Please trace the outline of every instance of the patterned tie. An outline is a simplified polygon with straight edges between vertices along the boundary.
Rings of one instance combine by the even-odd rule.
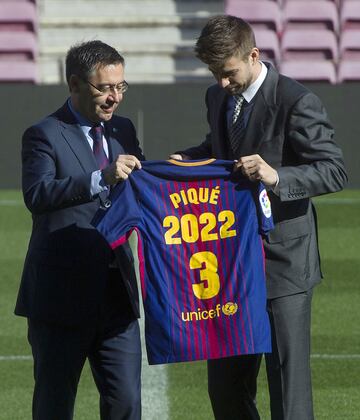
[[[229,136],[230,146],[235,158],[238,158],[238,151],[240,140],[244,137],[245,127],[244,122],[243,113],[241,113],[242,107],[244,101],[244,97],[241,95],[235,95],[234,97],[235,101],[235,105],[232,117],[232,121],[231,125],[229,129]]]
[[[109,163],[108,157],[106,155],[105,151],[103,147],[103,128],[101,124],[97,124],[92,127],[89,132],[94,142],[93,143],[93,152],[99,168],[101,170],[105,168]]]

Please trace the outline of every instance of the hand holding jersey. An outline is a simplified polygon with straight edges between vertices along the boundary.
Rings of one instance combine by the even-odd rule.
[[[260,155],[256,154],[248,156],[241,157],[235,161],[234,170],[239,170],[251,181],[261,181],[265,186],[272,187],[276,186],[279,181],[279,178],[276,170],[269,165],[262,159]],[[170,155],[170,158],[178,160],[192,160],[189,156],[177,153]]]
[[[253,155],[241,157],[236,161],[234,166],[235,170],[239,170],[251,181],[261,181],[265,186],[270,187],[274,187],[277,183],[279,178],[276,170],[269,165],[262,159],[260,155],[256,154]]]
[[[118,155],[117,159],[108,166],[102,171],[103,179],[104,177],[104,182],[108,185],[113,185],[122,180],[126,180],[131,172],[136,168],[141,170],[141,163],[136,156],[130,155]]]

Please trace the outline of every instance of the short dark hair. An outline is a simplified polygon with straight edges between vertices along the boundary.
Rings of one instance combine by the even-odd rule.
[[[256,45],[254,33],[250,25],[241,18],[229,15],[219,15],[210,19],[202,30],[200,36],[197,41],[195,47],[195,53],[198,58],[210,67],[216,69],[220,69],[223,65],[225,61],[233,56],[238,54],[245,59]]]
[[[77,44],[71,47],[68,52],[66,58],[66,77],[68,84],[71,75],[74,74],[83,79],[87,79],[90,73],[99,66],[105,66],[113,64],[120,64],[124,65],[125,60],[117,50],[99,40],[94,40]]]

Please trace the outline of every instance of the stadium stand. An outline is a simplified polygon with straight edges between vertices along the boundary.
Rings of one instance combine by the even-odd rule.
[[[38,82],[37,69],[38,43],[37,39],[38,27],[38,22],[36,6],[35,2],[30,0],[16,0],[8,1],[0,0],[0,82],[27,82],[34,83]]]
[[[341,4],[343,0],[276,0],[282,5],[283,5],[288,2],[297,1],[307,2],[309,6],[309,2],[311,2],[311,4],[315,2],[322,1],[326,1],[334,3],[336,7],[339,7]]]
[[[340,22],[342,30],[355,27],[360,28],[360,2],[357,0],[343,0],[340,9]]]
[[[37,22],[36,5],[32,2],[25,0],[6,1],[0,0],[0,30],[29,31],[37,33],[37,26],[38,28]]]
[[[240,16],[251,23],[255,32],[262,59],[272,62],[276,67],[284,69],[295,77],[299,72],[291,61],[295,59],[299,69],[306,67],[298,62],[311,60],[323,62],[315,64],[321,69],[321,80],[328,80],[333,83],[333,71],[338,72],[337,80],[352,80],[356,77],[357,63],[360,59],[360,0],[153,0],[106,0],[106,8],[103,0],[77,0],[68,7],[70,0],[0,0],[0,61],[2,65],[0,81],[10,80],[10,76],[4,76],[7,61],[9,70],[19,62],[27,62],[24,72],[25,79],[43,83],[64,83],[64,59],[66,52],[71,45],[86,40],[99,38],[119,49],[126,58],[130,83],[164,83],[169,82],[211,80],[211,75],[203,64],[195,58],[193,50],[194,42],[206,20],[213,15],[224,13]],[[13,77],[21,76],[21,72],[14,71]],[[308,81],[309,71],[303,77]],[[39,78],[34,77],[38,68]],[[354,65],[354,72],[348,69]],[[315,73],[314,80],[319,80]]]
[[[265,49],[262,59],[268,59],[283,73],[302,81],[325,81],[333,84],[345,81],[360,80],[360,0],[262,0],[246,1],[226,0],[225,5],[225,12],[241,17],[250,22],[254,28],[258,46],[260,50]],[[276,18],[276,22],[280,19],[281,23],[273,23],[269,26],[265,18],[260,20],[261,11],[271,9],[278,9],[281,16]],[[257,31],[257,25],[267,25],[267,29],[274,32],[271,36],[269,31],[267,37]],[[269,44],[276,45],[274,34],[278,40],[280,47],[279,53],[275,53],[277,47],[273,46],[269,51]],[[270,21],[274,21],[272,12]]]
[[[334,85],[337,81],[336,69],[334,63],[328,60],[295,60],[293,61],[282,61],[279,67],[280,72],[288,76],[300,81],[307,82],[311,81],[324,82],[328,82]]]
[[[40,0],[41,11],[40,18],[41,30],[39,36],[41,48],[40,55],[40,64],[43,83],[55,83],[64,82],[64,56],[69,47],[79,41],[99,38],[120,50],[126,58],[127,77],[130,83],[162,83],[193,80],[211,80],[211,74],[203,64],[196,59],[193,50],[194,42],[205,22],[210,16],[224,12],[224,1],[207,1],[203,0],[187,1],[161,0],[152,1],[140,0],[107,0],[105,8],[103,0],[78,0],[69,7],[64,7],[61,0]]]
[[[342,0],[342,3],[340,7],[340,24],[341,30],[339,40],[339,48],[340,60],[338,66],[338,83],[351,82],[360,80],[360,2],[352,0]]]
[[[333,31],[325,29],[290,29],[285,30],[281,39],[281,44],[282,60],[301,59],[301,58],[314,59],[321,59],[338,60],[338,46],[337,39]]]
[[[356,29],[346,29],[341,32],[339,44],[339,53],[341,58],[349,58],[360,59],[360,28]]]
[[[256,1],[250,0],[228,0],[226,4],[226,13],[231,15],[240,16],[245,20],[252,24],[253,28],[266,28],[271,30],[275,30],[280,35],[282,28],[282,17],[279,5],[278,3],[273,1],[257,0]]]
[[[337,79],[338,83],[348,82],[355,81],[360,81],[360,60],[342,59],[339,64],[338,68],[338,72]]]
[[[21,63],[18,61],[12,61],[8,60],[4,61],[0,60],[0,82],[24,82],[35,83],[38,81],[37,68],[34,62],[28,61],[22,61]]]
[[[314,28],[322,28],[329,29],[337,33],[339,28],[339,19],[337,7],[334,3],[327,0],[316,0],[312,2],[310,7],[308,1],[294,0],[292,1],[287,1],[284,6],[283,11],[284,26],[288,28],[291,27],[302,28],[307,29],[311,27]]]
[[[272,62],[276,66],[280,61],[280,48],[279,39],[276,32],[268,29],[260,28],[255,28],[254,33],[255,31],[256,43],[260,50],[261,54],[261,59],[263,59]]]
[[[20,31],[13,32],[9,31],[0,31],[0,60],[11,59],[15,61],[20,60],[35,60],[37,56],[38,49],[37,40],[35,34],[30,32]]]

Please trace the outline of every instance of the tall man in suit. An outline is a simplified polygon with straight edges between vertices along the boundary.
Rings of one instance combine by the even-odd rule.
[[[196,55],[208,66],[218,83],[207,90],[206,101],[210,131],[203,144],[177,153],[171,157],[182,159],[194,159],[210,157],[235,160],[235,170],[239,170],[252,181],[261,181],[268,187],[272,208],[275,228],[264,242],[266,265],[268,297],[268,312],[271,320],[273,353],[266,355],[266,362],[273,420],[313,420],[310,362],[310,322],[312,291],[321,278],[315,211],[310,197],[341,190],[347,179],[340,149],[333,140],[334,132],[320,101],[313,93],[299,83],[278,73],[270,64],[259,61],[259,53],[251,27],[241,19],[233,16],[220,16],[210,19],[202,31],[195,48]],[[216,419],[260,419],[255,404],[256,390],[256,379],[262,355],[255,355],[208,361],[209,394]]]
[[[102,420],[141,419],[140,387],[141,351],[138,321],[138,297],[132,255],[129,246],[125,244],[115,256],[99,233],[90,224],[95,212],[102,206],[111,206],[108,196],[110,186],[126,179],[133,170],[141,168],[140,160],[144,158],[137,139],[134,127],[129,119],[113,115],[128,87],[124,77],[124,59],[115,49],[99,41],[91,41],[74,46],[68,52],[66,59],[66,76],[71,95],[61,108],[25,131],[22,146],[22,175],[24,200],[33,217],[33,228],[24,267],[15,313],[28,318],[28,336],[34,359],[35,386],[33,400],[33,418],[37,420],[72,420],[77,388],[84,362],[88,359],[100,396],[100,416]]]

